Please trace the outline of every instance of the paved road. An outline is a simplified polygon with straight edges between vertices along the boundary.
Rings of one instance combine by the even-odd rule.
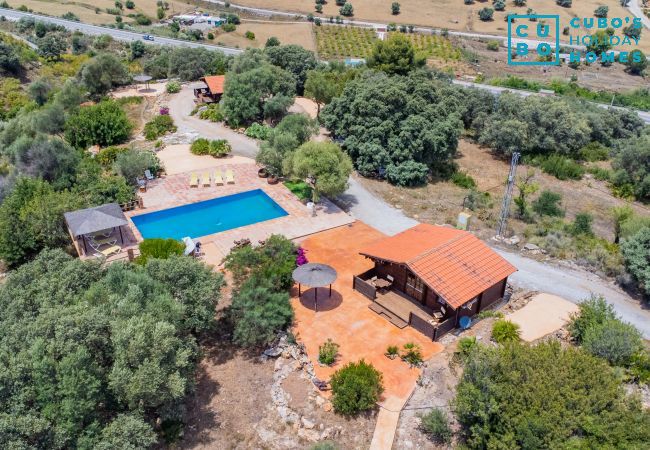
[[[18,11],[4,8],[0,8],[0,15],[5,17],[9,20],[18,20],[24,17],[32,17],[40,21],[61,25],[71,31],[80,31],[89,35],[99,35],[106,34],[110,35],[115,39],[128,42],[136,40],[142,40],[143,34],[134,32],[104,27],[77,22],[54,17],[46,16]],[[149,44],[179,46],[198,48],[205,48],[211,50],[219,50],[227,54],[235,55],[241,53],[242,49],[237,49],[174,39],[156,36],[154,41],[145,41]]]
[[[499,95],[505,92],[511,92],[524,97],[535,95],[541,95],[540,93],[536,92],[513,89],[504,87],[494,86],[470,82],[458,80],[452,80],[452,83],[460,86],[477,88],[488,91],[495,95]],[[650,112],[640,111],[635,111],[638,115],[646,124],[650,124]],[[622,110],[627,109],[627,108],[616,106],[611,106],[606,104],[594,102],[589,102],[603,108],[612,108]]]
[[[641,5],[641,0],[630,0],[629,5],[628,3],[628,8],[632,14],[636,17],[641,18],[642,23],[646,28],[650,29],[650,19],[643,13]]]

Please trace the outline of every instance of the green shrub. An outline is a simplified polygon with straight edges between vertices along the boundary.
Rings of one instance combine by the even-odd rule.
[[[366,363],[363,359],[356,363],[350,363],[337,371],[332,376],[330,382],[332,390],[332,403],[336,412],[348,416],[354,415],[360,412],[374,408],[383,390],[383,378],[381,373],[372,366],[372,364]]]
[[[606,359],[610,364],[618,366],[627,366],[631,363],[634,356],[643,349],[642,337],[640,333],[633,325],[623,322],[616,318],[611,318],[606,320],[602,323],[588,328],[582,341],[583,348],[593,355]]]
[[[487,49],[491,51],[498,51],[499,49],[499,42],[494,40],[490,40],[492,41],[488,41],[487,45]]]
[[[611,176],[611,172],[607,169],[596,166],[590,166],[585,170],[589,173],[593,175],[596,180],[605,181],[609,181]]]
[[[151,141],[155,140],[169,132],[175,132],[177,128],[176,127],[171,116],[165,114],[163,115],[159,115],[144,125],[144,135],[147,140]]]
[[[236,25],[231,23],[226,23],[222,25],[222,28],[224,32],[232,32],[236,30]]]
[[[477,185],[474,179],[469,175],[463,172],[454,172],[451,177],[451,181],[456,185],[468,189],[475,189]]]
[[[208,105],[206,109],[201,110],[199,113],[199,118],[204,120],[208,120],[212,122],[219,122],[223,121],[225,117],[218,103],[213,103]]]
[[[280,235],[272,235],[262,245],[255,247],[247,245],[233,249],[224,260],[226,269],[232,274],[235,287],[239,286],[243,281],[250,277],[269,280],[275,290],[288,290],[293,284],[292,272],[296,267],[297,248],[292,241]]]
[[[394,345],[389,345],[386,350],[385,355],[393,357],[395,357],[399,355],[399,349],[398,347]]]
[[[435,441],[441,444],[448,444],[451,442],[452,432],[447,415],[445,412],[439,409],[433,409],[425,415],[421,416],[420,429],[431,437]]]
[[[584,212],[577,214],[573,222],[570,227],[571,233],[576,236],[593,236],[592,224],[593,222],[593,217],[591,214]]]
[[[328,441],[324,441],[316,443],[308,450],[337,450],[338,448],[335,444],[334,442]]]
[[[625,238],[621,246],[621,250],[627,270],[634,278],[639,283],[640,287],[646,294],[650,294],[650,226],[644,226],[632,235]],[[624,223],[622,233],[628,232],[625,227],[629,225]],[[649,219],[645,216],[646,224]]]
[[[412,366],[417,366],[423,362],[420,345],[410,342],[405,344],[404,344],[402,352],[400,357],[404,361],[408,363]]]
[[[269,280],[253,276],[243,283],[239,289],[234,293],[229,315],[234,327],[233,334],[233,340],[236,344],[246,347],[252,347],[270,344],[275,340],[279,332],[286,329],[293,319],[293,311],[290,301],[288,292],[277,292]]]
[[[612,305],[608,304],[602,296],[591,295],[589,299],[585,300],[578,305],[579,311],[571,317],[568,327],[570,333],[575,342],[582,343],[588,329],[600,326],[607,321],[616,318]]]
[[[191,153],[198,155],[209,155],[217,158],[225,156],[231,152],[231,147],[227,140],[210,140],[203,138],[199,138],[193,142],[190,149]]]
[[[272,128],[262,124],[254,123],[245,130],[245,135],[252,138],[262,140],[267,140],[272,132]]]
[[[137,186],[137,179],[143,177],[146,170],[150,170],[153,174],[157,173],[161,168],[161,163],[155,153],[146,150],[130,149],[118,154],[112,167],[117,174],[123,176],[132,186]]]
[[[328,338],[326,342],[319,346],[319,352],[318,359],[319,363],[329,366],[335,362],[338,355],[339,345]]]
[[[565,212],[561,209],[560,204],[562,198],[561,194],[553,192],[545,189],[536,200],[532,202],[532,207],[535,212],[541,216],[563,217]]]
[[[579,150],[578,154],[580,158],[585,161],[590,162],[603,161],[609,159],[609,149],[600,143],[596,142],[592,142]]]
[[[181,88],[181,86],[180,82],[175,80],[170,80],[166,85],[166,92],[171,94],[180,92]]]
[[[96,161],[101,165],[106,168],[110,167],[115,161],[118,155],[127,151],[129,151],[127,147],[110,146],[103,149],[98,152],[95,157]]]
[[[577,180],[581,179],[584,174],[585,170],[583,166],[568,158],[560,155],[551,155],[545,158],[540,158],[541,160],[539,164],[541,168],[544,172],[554,176],[561,180],[566,180],[570,179]]]
[[[118,103],[111,101],[104,101],[98,104],[81,108],[65,122],[65,136],[67,141],[75,147],[85,149],[92,145],[108,146],[122,143],[127,140],[132,129],[132,125],[127,116]]]
[[[140,254],[134,261],[137,264],[144,266],[150,258],[166,259],[174,255],[183,255],[185,248],[185,244],[173,239],[168,239],[155,238],[151,239],[145,239],[139,244]]]
[[[499,319],[494,323],[491,335],[491,338],[496,342],[500,344],[511,342],[516,342],[520,340],[520,329],[519,325],[508,320],[504,319]]]
[[[650,384],[650,353],[647,351],[642,351],[633,356],[631,360],[629,371],[629,375],[637,382],[646,384]]]
[[[483,210],[491,208],[493,204],[490,194],[487,192],[483,192],[471,189],[468,194],[465,198],[464,202],[464,206],[469,209],[473,211]]]
[[[424,164],[412,160],[408,160],[398,165],[389,165],[386,169],[386,177],[390,182],[399,186],[416,186],[426,184],[428,178],[429,168]]]
[[[457,350],[458,354],[464,359],[468,357],[478,346],[478,342],[475,336],[471,336],[467,337],[464,337],[459,340]]]
[[[245,34],[246,39],[253,40],[255,39],[255,35],[254,33],[250,31],[246,31]]]
[[[503,318],[504,314],[500,311],[489,309],[487,310],[482,311],[476,316],[480,319],[491,318]]]

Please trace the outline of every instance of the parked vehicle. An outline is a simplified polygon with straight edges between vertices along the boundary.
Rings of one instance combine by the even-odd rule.
[[[143,40],[154,41],[154,37],[151,35],[148,34],[143,36]]]

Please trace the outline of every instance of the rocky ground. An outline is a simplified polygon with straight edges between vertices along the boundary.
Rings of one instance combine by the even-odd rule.
[[[306,449],[318,442],[331,442],[341,449],[367,449],[372,438],[376,419],[374,413],[356,418],[347,419],[334,413],[330,402],[320,393],[312,381],[314,377],[313,367],[300,345],[291,343],[285,335],[279,340],[278,344],[260,355],[246,354],[228,344],[212,342],[202,363],[195,396],[188,402],[186,420],[188,426],[180,447],[191,449]]]

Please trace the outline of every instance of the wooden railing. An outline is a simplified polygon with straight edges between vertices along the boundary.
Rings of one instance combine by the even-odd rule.
[[[373,301],[376,299],[376,289],[375,287],[358,276],[353,276],[353,288],[361,293],[368,298]]]
[[[411,311],[409,321],[409,325],[434,341],[435,335],[435,329],[436,331],[435,325],[414,314]]]
[[[455,328],[455,317],[451,317],[446,320],[436,325],[435,331],[433,336],[433,340],[439,340],[443,336]]]

